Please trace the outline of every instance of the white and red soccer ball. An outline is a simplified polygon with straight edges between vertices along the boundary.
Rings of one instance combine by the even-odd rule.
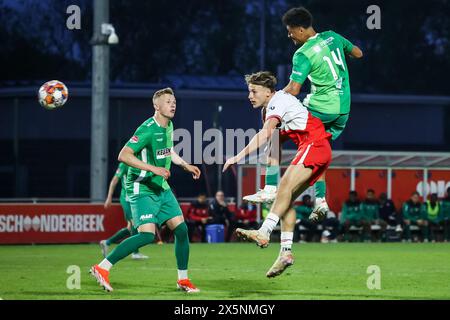
[[[40,88],[38,94],[38,99],[40,104],[46,109],[51,110],[61,107],[67,102],[68,96],[68,90],[66,86],[60,81],[56,80],[52,80],[43,84]]]

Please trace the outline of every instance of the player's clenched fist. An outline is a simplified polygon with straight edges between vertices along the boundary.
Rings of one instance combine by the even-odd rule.
[[[160,167],[154,167],[153,169],[152,167],[152,171],[155,175],[162,176],[166,181],[170,176],[170,171],[164,168]]]
[[[193,177],[194,180],[199,179],[201,172],[199,168],[195,166],[187,164],[187,165],[184,166],[184,170],[191,173]]]

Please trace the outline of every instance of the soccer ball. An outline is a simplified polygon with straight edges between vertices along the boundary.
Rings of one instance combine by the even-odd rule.
[[[66,86],[61,82],[57,80],[52,80],[43,84],[40,88],[38,94],[38,99],[40,104],[46,109],[51,110],[61,107],[65,104],[68,98],[68,90]]]

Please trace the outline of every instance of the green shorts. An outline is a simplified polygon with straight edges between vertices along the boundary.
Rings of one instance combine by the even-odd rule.
[[[130,201],[134,225],[136,228],[143,224],[152,223],[156,224],[159,227],[165,223],[166,221],[182,214],[181,209],[174,195],[170,189],[164,191],[151,193],[147,194],[144,196],[134,199]]]
[[[120,199],[120,203],[122,207],[124,213],[124,217],[126,221],[132,221],[133,219],[130,203],[129,201],[126,201],[126,199],[122,197]]]
[[[349,113],[345,114],[326,114],[308,109],[314,117],[316,117],[320,119],[324,125],[327,132],[329,132],[332,136],[332,140],[336,140],[344,130],[349,117]]]

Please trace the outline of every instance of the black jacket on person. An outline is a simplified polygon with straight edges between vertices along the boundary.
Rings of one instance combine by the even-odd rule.
[[[395,221],[396,219],[396,210],[394,202],[391,200],[389,199],[384,202],[380,202],[380,206],[379,213],[381,219],[385,221],[389,221],[390,220]]]
[[[218,203],[216,199],[214,199],[211,203],[209,207],[209,212],[212,219],[212,220],[208,222],[211,224],[224,224],[222,225],[228,224],[232,216],[232,215],[227,206],[223,206]]]

